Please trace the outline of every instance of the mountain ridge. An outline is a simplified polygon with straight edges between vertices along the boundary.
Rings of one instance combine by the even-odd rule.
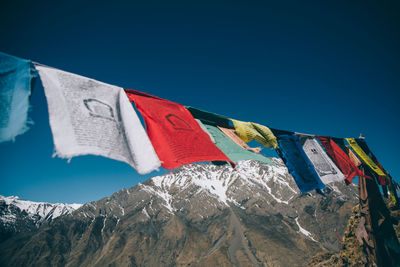
[[[37,202],[25,200],[21,200],[18,196],[11,196],[7,197],[0,195],[0,242],[1,242],[15,234],[22,231],[32,231],[39,228],[42,224],[64,215],[72,213],[75,210],[82,206],[82,204],[46,203],[48,202]]]
[[[331,184],[327,187],[326,196],[313,193],[300,194],[295,183],[280,159],[272,159],[276,166],[250,161],[239,162],[235,170],[227,165],[221,166],[194,164],[183,166],[167,174],[151,178],[128,189],[123,189],[98,201],[90,202],[69,214],[52,220],[40,227],[39,231],[16,235],[0,245],[0,262],[7,266],[17,265],[70,266],[103,266],[107,265],[138,266],[203,266],[207,264],[226,266],[278,266],[306,264],[311,257],[321,251],[338,251],[339,243],[336,236],[343,234],[352,208],[358,201],[357,186],[347,186],[342,183]],[[33,253],[40,247],[43,253]]]

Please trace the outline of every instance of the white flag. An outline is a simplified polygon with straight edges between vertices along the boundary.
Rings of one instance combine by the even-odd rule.
[[[334,182],[341,181],[345,180],[345,178],[341,171],[338,168],[329,157],[318,142],[312,137],[298,134],[299,139],[303,149],[307,156],[310,160],[314,167],[317,173],[324,184],[328,184]]]
[[[44,87],[48,105],[50,124],[57,156],[64,158],[71,158],[75,156],[91,154],[106,157],[128,163],[141,174],[148,173],[160,167],[160,162],[148,137],[136,113],[122,88],[107,84],[91,79],[52,68],[41,66],[36,66]]]

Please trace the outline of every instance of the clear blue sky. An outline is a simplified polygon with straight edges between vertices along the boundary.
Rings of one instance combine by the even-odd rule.
[[[399,150],[400,92],[400,10],[399,1],[139,1],[2,1],[0,5],[0,51],[126,88],[133,88],[186,105],[192,106],[242,120],[257,122],[271,127],[315,134],[342,137],[356,137],[363,132],[370,147],[387,170],[400,182]],[[17,195],[22,198],[37,201],[82,203],[103,198],[124,187],[128,188],[159,173],[141,176],[126,164],[104,158],[89,156],[73,158],[69,165],[64,159],[52,158],[53,146],[48,120],[47,105],[41,84],[37,82],[33,90],[31,118],[36,122],[29,131],[12,142],[0,144],[0,195]]]

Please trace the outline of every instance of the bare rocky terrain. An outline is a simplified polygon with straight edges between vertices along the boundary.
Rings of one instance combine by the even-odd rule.
[[[241,161],[234,170],[228,165],[219,166],[203,164],[194,164],[181,167],[165,175],[154,177],[129,189],[123,189],[110,196],[94,202],[87,203],[78,209],[42,223],[38,226],[19,230],[5,239],[0,240],[0,266],[307,266],[312,257],[318,253],[327,252],[337,253],[341,246],[337,236],[343,237],[353,207],[358,203],[358,190],[356,185],[345,186],[345,182],[330,184],[323,196],[314,192],[302,195],[280,159],[273,159],[276,167],[255,161]]]

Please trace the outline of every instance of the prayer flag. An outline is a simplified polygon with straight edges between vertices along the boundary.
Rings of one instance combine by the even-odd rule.
[[[190,106],[186,106],[187,110],[190,112],[193,117],[200,120],[205,123],[218,125],[224,127],[229,127],[230,125],[230,120],[224,116],[213,113],[206,111],[201,110]]]
[[[316,136],[323,146],[328,154],[331,158],[334,161],[341,171],[345,176],[347,184],[350,184],[355,176],[361,176],[362,172],[356,167],[350,159],[348,155],[333,141],[331,137],[323,136]]]
[[[160,166],[160,162],[144,129],[137,115],[122,88],[103,83],[98,81],[56,69],[42,66],[36,66],[44,87],[48,105],[50,124],[52,130],[56,155],[62,158],[71,158],[75,156],[91,154],[106,157],[124,162],[136,169],[138,173],[143,174],[151,172]]]
[[[200,120],[202,123],[210,125],[216,126],[233,141],[244,149],[253,151],[255,153],[259,153],[262,149],[261,147],[257,147],[253,148],[249,146],[236,134],[234,129],[229,125],[230,121],[229,119],[223,116],[188,106],[187,107],[188,110],[196,120]]]
[[[372,160],[385,174],[389,177],[389,176],[388,172],[384,169],[375,156],[369,148],[365,140],[361,139],[355,139],[357,143],[362,149]],[[383,186],[385,186],[387,185],[386,180],[386,176],[379,176],[378,179],[379,184]]]
[[[162,163],[162,166],[167,169],[172,169],[182,165],[200,161],[229,161],[234,167],[234,163],[219,149],[213,143],[207,134],[201,128],[187,109],[180,104],[163,99],[134,90],[126,89],[126,93],[131,101],[134,102],[144,119],[148,135]]]
[[[231,119],[234,125],[237,135],[245,142],[249,142],[255,140],[266,147],[271,148],[277,148],[277,141],[275,136],[269,128],[265,126],[256,123],[239,121],[237,120]]]
[[[348,154],[351,161],[355,166],[359,168],[360,167],[362,163],[354,153],[352,150],[348,149]]]
[[[31,93],[31,80],[33,76],[31,72],[31,65],[29,60],[19,58],[0,52],[0,142],[14,140],[16,136],[24,133],[29,129],[27,125],[28,121],[29,97]]]
[[[371,168],[374,172],[380,176],[386,176],[386,175],[373,161],[361,148],[357,143],[355,139],[353,138],[346,138],[347,142],[351,145],[350,146],[354,151],[367,166]]]
[[[262,149],[261,147],[255,147],[253,148],[249,146],[236,134],[234,129],[230,129],[218,126],[217,126],[219,129],[233,141],[238,145],[244,149],[249,150],[255,153],[259,153]]]
[[[255,160],[266,163],[270,165],[275,165],[270,159],[259,154],[254,153],[246,150],[241,147],[234,142],[227,136],[216,126],[200,122],[207,130],[207,132],[211,135],[214,140],[215,145],[227,156],[233,161],[236,162],[243,160]]]
[[[205,126],[199,119],[195,119],[196,121],[199,125],[203,131],[207,133],[213,143],[215,144],[216,142],[213,136],[208,130]]]
[[[317,173],[324,184],[328,184],[333,182],[337,182],[345,180],[345,177],[332,161],[314,137],[297,134],[300,143],[305,153],[313,165]]]
[[[348,154],[349,149],[345,142],[345,139],[343,138],[338,138],[332,137],[332,139],[342,150],[343,151],[347,154]]]
[[[279,149],[277,150],[280,155],[285,163],[290,173],[293,177],[301,192],[304,193],[316,189],[324,189],[325,187],[314,168],[311,162],[308,158],[299,142],[298,137],[294,134],[290,135],[279,135],[277,138]]]

